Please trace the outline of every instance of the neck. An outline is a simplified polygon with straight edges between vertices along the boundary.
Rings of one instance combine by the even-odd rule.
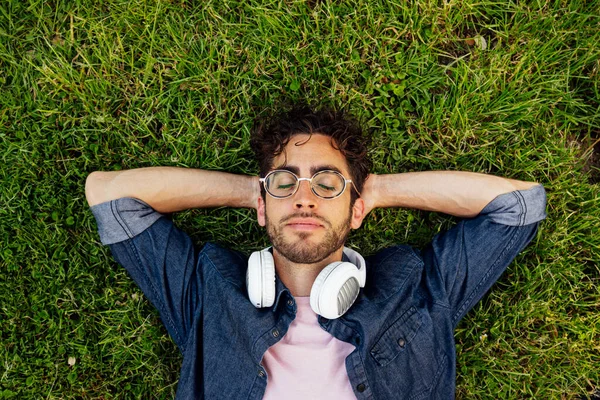
[[[310,292],[313,284],[318,275],[325,267],[331,263],[342,260],[343,247],[341,247],[325,259],[317,263],[309,264],[295,263],[289,260],[282,255],[275,249],[273,249],[273,254],[276,272],[283,283],[291,292],[294,297],[303,297],[310,296]]]

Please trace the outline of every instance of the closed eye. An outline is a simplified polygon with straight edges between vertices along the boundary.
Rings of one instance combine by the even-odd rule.
[[[325,190],[330,191],[334,191],[335,189],[336,188],[332,186],[328,186],[323,184],[318,184],[318,187]]]

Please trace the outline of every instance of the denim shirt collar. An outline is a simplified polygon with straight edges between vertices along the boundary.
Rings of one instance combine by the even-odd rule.
[[[272,308],[272,312],[276,312],[277,309],[283,294],[286,293],[289,298],[293,297],[291,293],[288,288],[284,285],[280,278],[276,275],[275,288],[275,294],[276,292],[275,300],[274,304]],[[284,300],[285,302],[285,297]]]

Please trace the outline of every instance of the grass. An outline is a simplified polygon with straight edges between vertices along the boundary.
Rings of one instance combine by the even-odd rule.
[[[0,7],[0,398],[173,398],[181,359],[154,310],[100,242],[84,196],[84,180],[91,171],[169,165],[257,174],[247,140],[254,120],[296,101],[346,108],[362,119],[375,139],[372,153],[377,173],[451,169],[481,172],[544,183],[548,193],[548,216],[537,237],[456,330],[458,399],[584,399],[600,386],[600,240],[599,161],[600,115],[600,4],[596,1],[364,1],[117,1],[4,1]],[[375,210],[350,240],[366,255],[395,242],[423,246],[435,233],[454,224],[452,217],[414,210]],[[248,252],[268,243],[250,210],[190,210],[174,215],[174,220],[199,243],[210,239]]]

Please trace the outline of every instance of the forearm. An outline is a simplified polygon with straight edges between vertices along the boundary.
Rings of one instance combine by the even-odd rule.
[[[461,217],[471,217],[475,216],[490,202],[499,195],[517,190],[526,190],[538,184],[534,182],[527,182],[471,172],[451,171],[426,171],[421,172],[381,175],[370,175],[365,184],[365,188],[373,199],[373,207],[405,207],[440,212]]]
[[[104,202],[124,197],[135,197],[145,202],[157,211],[164,213],[169,213],[194,208],[203,208],[224,206],[254,208],[259,194],[258,178],[249,176],[232,174],[223,172],[173,167],[150,167],[121,171],[114,171],[108,172],[96,171],[89,175],[86,181],[86,197],[90,206]]]

